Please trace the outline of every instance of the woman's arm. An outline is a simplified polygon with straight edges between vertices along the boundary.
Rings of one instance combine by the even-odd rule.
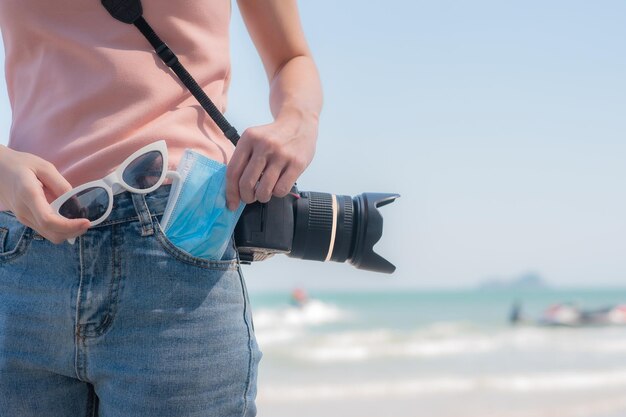
[[[274,195],[280,197],[285,196],[300,175],[310,163],[314,155],[318,129],[318,122],[322,104],[322,90],[317,70],[304,36],[299,17],[296,0],[238,0],[238,4],[245,23],[262,60],[270,85],[270,107],[275,120],[270,124],[249,128],[244,131],[229,163],[227,173],[227,197],[229,208],[235,209],[240,199],[246,203],[257,201],[266,202]]]

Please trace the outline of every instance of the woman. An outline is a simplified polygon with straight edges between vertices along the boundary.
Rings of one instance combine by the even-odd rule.
[[[171,244],[159,226],[171,184],[166,183],[148,195],[123,192],[115,195],[112,213],[103,223],[90,228],[88,219],[66,219],[54,213],[49,203],[75,186],[105,177],[134,151],[161,138],[167,142],[170,170],[175,170],[184,148],[191,148],[227,165],[227,198],[229,207],[285,195],[313,157],[322,98],[319,77],[301,29],[295,0],[238,0],[238,5],[268,74],[273,123],[245,130],[235,150],[175,75],[160,61],[136,28],[113,19],[98,1],[0,0],[0,19],[6,55],[6,77],[13,118],[8,147],[0,147],[0,416],[77,416],[255,416],[256,371],[261,354],[256,344],[245,286],[233,241],[220,261],[209,261],[191,256]],[[151,0],[144,3],[144,16],[216,104],[223,112],[230,78],[228,35],[231,6],[227,0],[174,2],[169,0]],[[74,246],[64,240],[78,236]]]

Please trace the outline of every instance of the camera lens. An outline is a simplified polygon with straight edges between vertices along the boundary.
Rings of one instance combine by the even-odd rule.
[[[377,208],[393,202],[399,194],[365,193],[354,197],[316,192],[301,192],[294,205],[294,215],[295,219],[293,241],[290,257],[312,260],[344,262],[348,261],[358,268],[379,272],[392,273],[396,267],[373,251],[373,247],[382,235],[383,220]]]

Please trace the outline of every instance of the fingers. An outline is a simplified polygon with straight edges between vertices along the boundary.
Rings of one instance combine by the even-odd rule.
[[[276,183],[273,190],[273,195],[279,197],[283,197],[287,195],[290,191],[299,176],[302,172],[298,165],[294,164],[290,164],[287,168]]]
[[[240,198],[239,182],[250,157],[250,147],[247,141],[242,140],[239,141],[239,142],[227,167],[227,172],[226,176],[227,180],[226,190],[227,204],[230,210],[235,210],[239,204]]]
[[[278,180],[284,168],[280,164],[275,162],[267,165],[259,182],[256,188],[255,193],[255,199],[262,203],[268,202],[272,196],[273,191]]]
[[[50,205],[46,200],[41,189],[37,190],[34,186],[33,189],[28,189],[23,195],[25,210],[27,209],[26,220],[33,223],[29,226],[34,229],[45,238],[56,244],[60,243],[70,237],[74,237],[85,233],[91,222],[86,219],[68,219],[56,214]]]
[[[239,192],[242,200],[247,204],[251,203],[255,201],[255,190],[258,182],[267,164],[265,157],[259,156],[253,156],[249,161],[239,181]]]
[[[15,215],[18,221],[36,231],[42,236],[55,243],[60,243],[64,240],[84,233],[90,225],[90,221],[86,219],[67,219],[55,213],[48,201],[55,198],[71,189],[71,185],[56,169],[53,164],[35,155],[6,148],[0,161],[0,176],[3,180],[0,184],[0,193],[10,209]]]
[[[71,185],[57,170],[55,166],[51,163],[42,159],[41,158],[33,168],[35,174],[55,198],[72,189]]]
[[[53,221],[60,216],[54,214],[48,215],[40,215],[37,210],[33,208],[30,204],[19,206],[16,215],[17,220],[36,231],[42,236],[48,240],[56,244],[61,243],[68,238],[78,236],[84,234],[88,229],[90,221],[83,219],[68,220],[71,224],[68,226],[61,227]]]
[[[241,200],[248,204],[257,201],[264,203],[269,201],[272,196],[282,197],[288,194],[297,179],[311,161],[314,151],[314,129],[298,129],[275,122],[271,124],[250,128],[243,133],[227,169],[227,204],[230,209],[234,211]]]
[[[31,200],[31,211],[38,227],[39,233],[49,240],[55,243],[60,243],[69,237],[75,237],[86,232],[91,222],[86,219],[68,219],[54,212],[47,199],[41,194],[40,189],[30,192]],[[41,162],[35,166],[34,172],[43,184],[46,190],[52,194],[53,200],[66,192],[72,189],[71,184],[59,173],[54,165],[47,161],[41,159]]]

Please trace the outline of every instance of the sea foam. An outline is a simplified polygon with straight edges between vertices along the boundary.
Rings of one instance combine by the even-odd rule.
[[[525,393],[530,392],[575,392],[582,391],[626,388],[626,368],[617,370],[593,371],[580,371],[576,370],[555,372],[495,375],[428,377],[410,379],[353,383],[333,383],[261,386],[258,398],[266,402],[296,402],[340,399],[379,398],[387,398],[392,397],[401,398],[419,395],[452,393],[491,392]]]

